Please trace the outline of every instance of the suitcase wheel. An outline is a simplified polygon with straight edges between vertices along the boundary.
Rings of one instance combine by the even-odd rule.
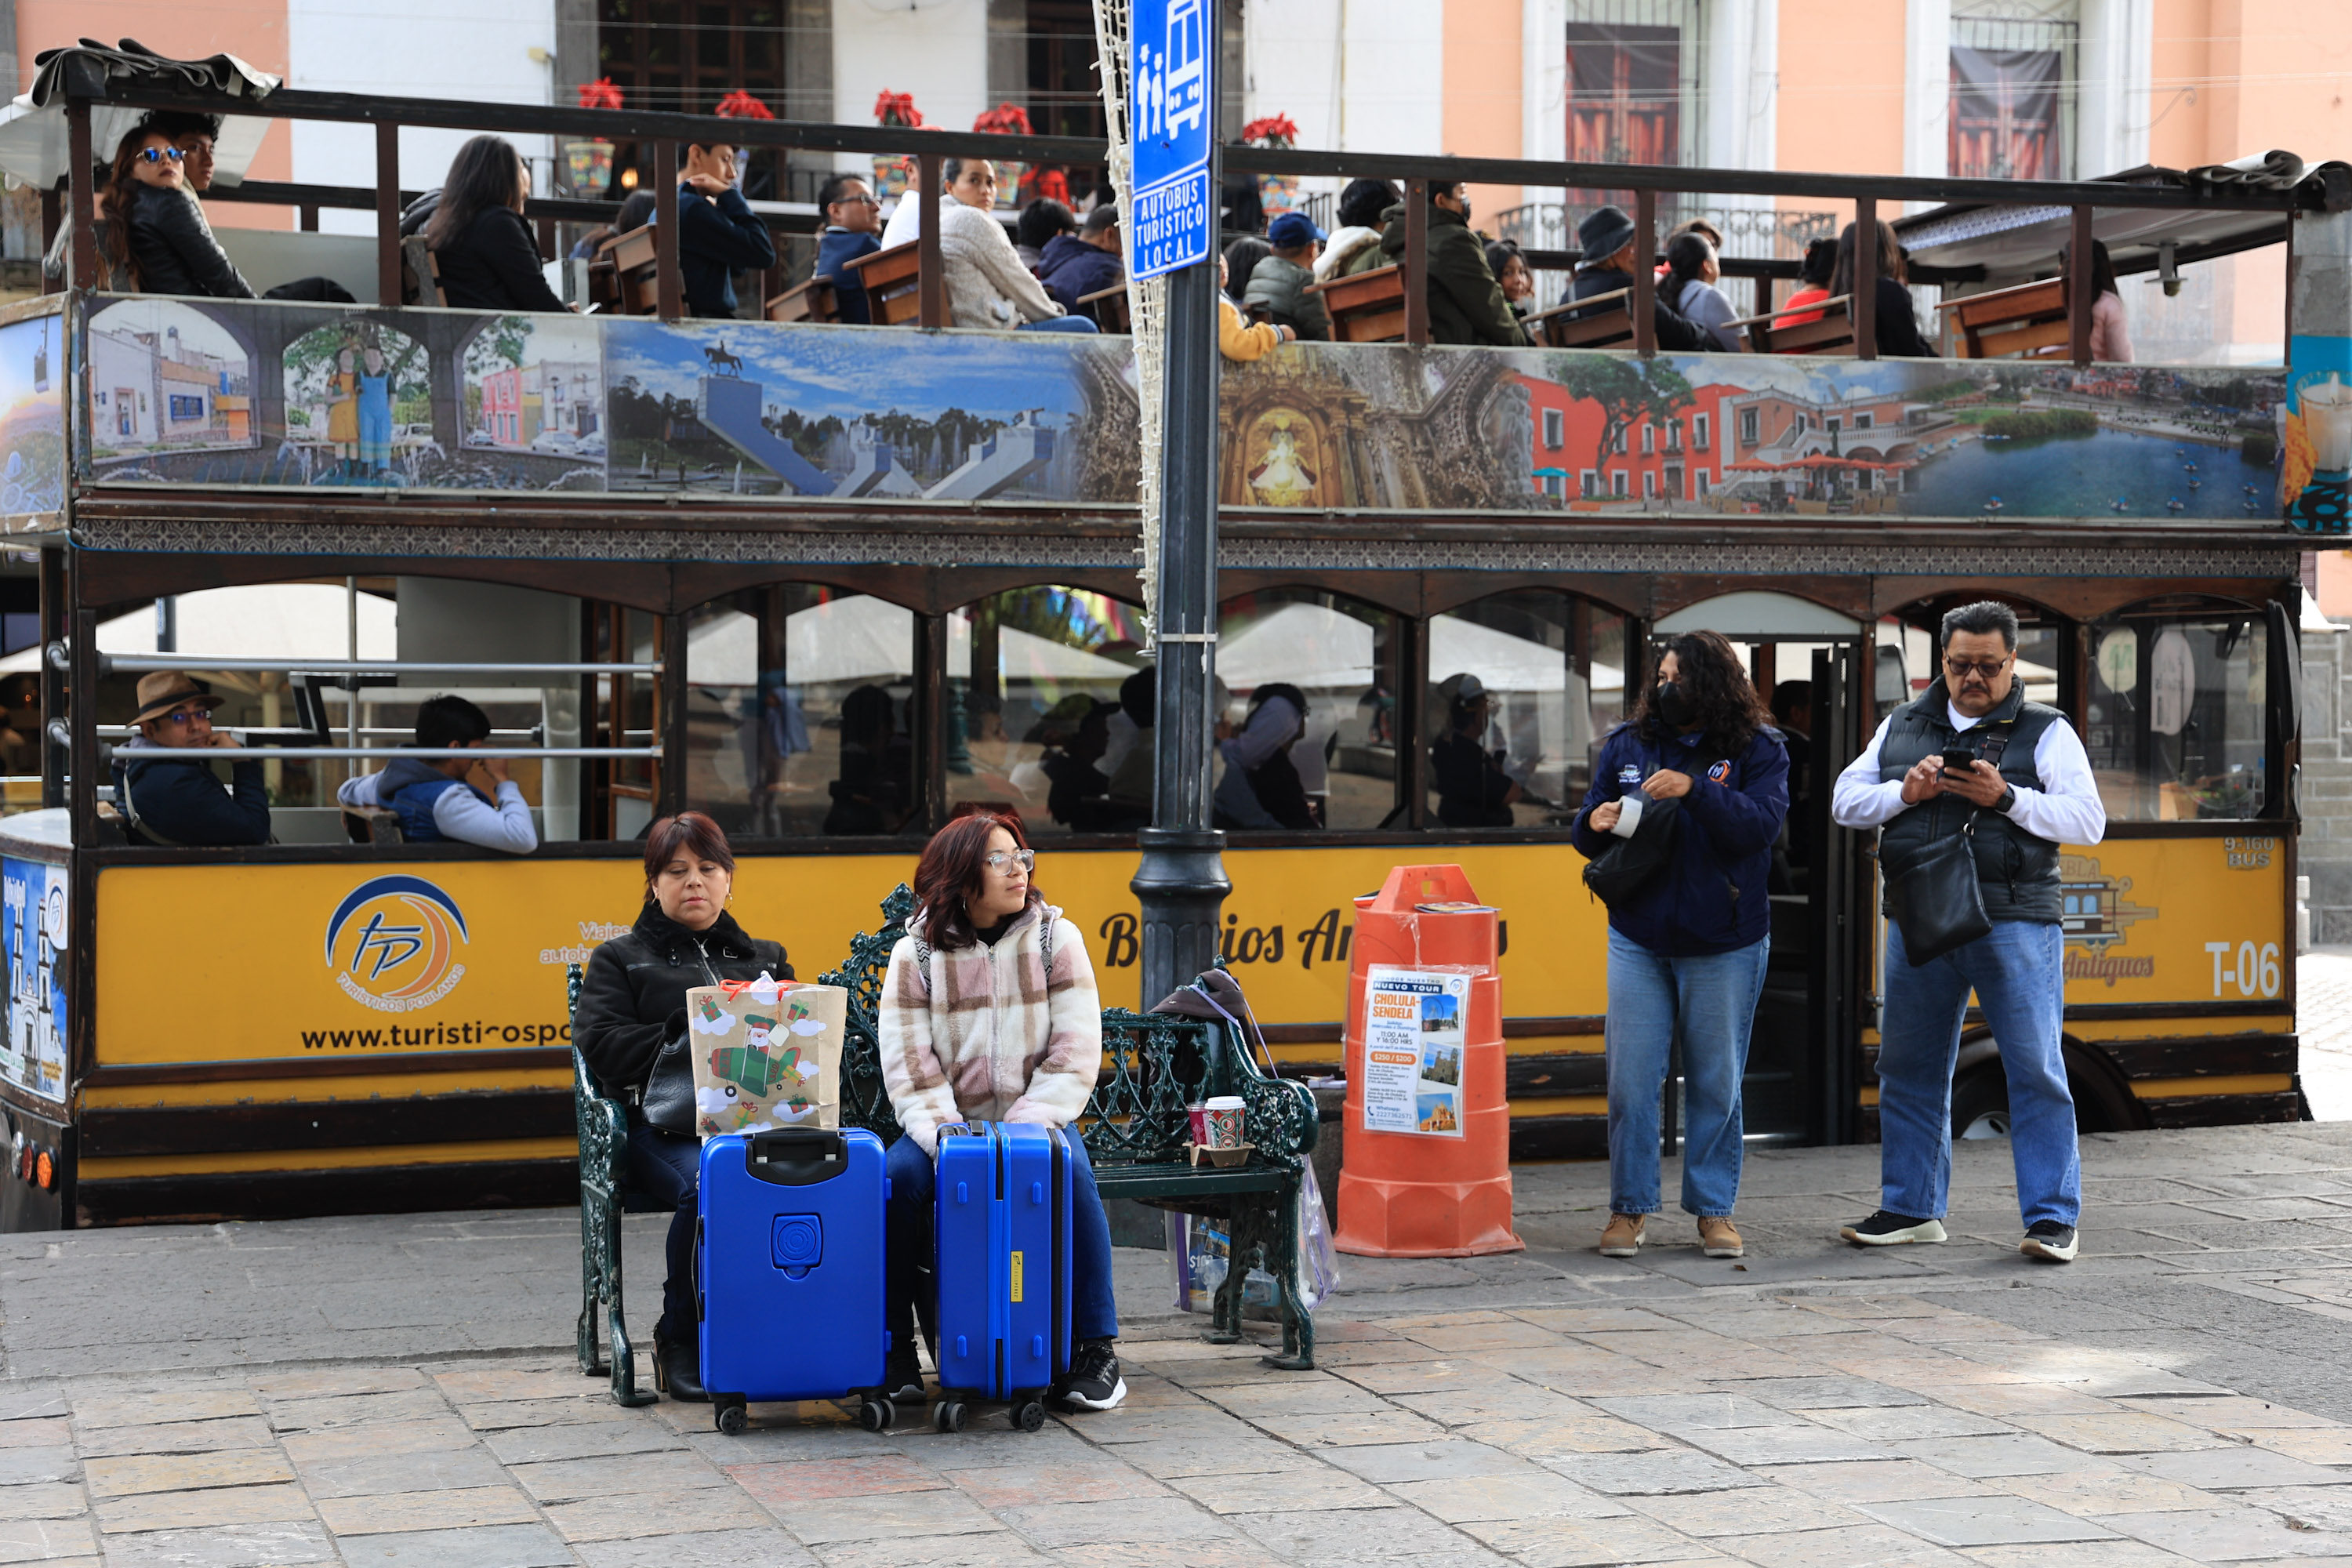
[[[1037,1432],[1045,1424],[1047,1413],[1042,1400],[1033,1397],[1015,1404],[1011,1412],[1011,1421],[1017,1429],[1025,1432]]]
[[[870,1396],[861,1403],[858,1417],[860,1427],[869,1432],[882,1432],[894,1426],[897,1419],[897,1410],[894,1402],[885,1396]]]
[[[935,1430],[943,1434],[952,1434],[963,1431],[967,1417],[967,1407],[962,1400],[950,1398],[939,1401],[933,1407],[932,1415]]]
[[[744,1434],[748,1426],[748,1415],[746,1405],[741,1402],[726,1402],[717,1405],[714,1415],[717,1429],[723,1435],[737,1436]]]

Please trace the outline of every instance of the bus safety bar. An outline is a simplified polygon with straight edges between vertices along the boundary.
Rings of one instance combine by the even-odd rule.
[[[100,765],[110,768],[119,749],[131,760],[250,761],[288,761],[409,758],[422,760],[526,758],[551,760],[657,759],[663,754],[659,747],[488,747],[456,748],[317,746],[209,748],[116,747],[101,742],[98,746]],[[51,721],[47,729],[52,744],[68,749],[72,737],[63,721]]]
[[[120,656],[100,652],[96,656],[99,674],[171,672],[195,670],[231,673],[284,672],[296,675],[493,674],[498,675],[658,675],[664,668],[660,662],[631,663],[541,662],[510,663],[214,658],[193,654],[164,656]],[[61,671],[70,668],[68,647],[61,641],[48,645],[49,664]]]

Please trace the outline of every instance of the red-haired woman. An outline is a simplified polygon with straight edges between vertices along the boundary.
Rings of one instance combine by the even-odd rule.
[[[878,1025],[883,1070],[893,1109],[905,1134],[888,1152],[889,1206],[888,1302],[895,1346],[887,1377],[894,1397],[922,1397],[913,1331],[918,1280],[929,1267],[933,1236],[934,1158],[940,1127],[971,1120],[1067,1127],[1083,1112],[1095,1087],[1101,1062],[1100,1002],[1079,928],[1044,900],[1030,878],[1035,861],[1017,818],[977,811],[948,824],[929,841],[916,870],[918,910],[893,952],[880,1002]],[[1073,1365],[1056,1394],[1066,1405],[1094,1410],[1112,1409],[1127,1394],[1115,1350],[1118,1327],[1107,1219],[1081,1141],[1067,1139],[1073,1182]]]
[[[656,1385],[677,1400],[700,1400],[698,1332],[692,1291],[700,1140],[694,1132],[690,1102],[677,1125],[650,1125],[639,1102],[643,1088],[665,1049],[687,1050],[686,993],[729,979],[753,980],[765,971],[780,980],[793,976],[781,943],[750,938],[729,913],[734,858],[722,829],[706,814],[688,812],[655,822],[646,837],[646,902],[629,932],[599,944],[588,962],[575,1016],[575,1043],[597,1079],[629,1103],[628,1178],[635,1192],[676,1210],[667,1242],[663,1314],[656,1329]]]

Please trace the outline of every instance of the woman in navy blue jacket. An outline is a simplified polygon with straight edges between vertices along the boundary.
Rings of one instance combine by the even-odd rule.
[[[1605,1257],[1633,1257],[1640,1248],[1646,1216],[1660,1205],[1660,1101],[1676,1033],[1683,1043],[1687,1109],[1681,1206],[1696,1217],[1706,1257],[1738,1258],[1744,1247],[1733,1221],[1742,1160],[1741,1081],[1769,952],[1770,852],[1788,809],[1786,751],[1737,655],[1721,635],[1707,630],[1670,637],[1654,684],[1643,692],[1633,717],[1605,738],[1572,833],[1579,850],[1595,859],[1619,837],[1631,837],[1642,811],[1654,802],[1676,800],[1680,822],[1671,858],[1644,888],[1611,907],[1606,1029],[1612,1212],[1599,1248]]]

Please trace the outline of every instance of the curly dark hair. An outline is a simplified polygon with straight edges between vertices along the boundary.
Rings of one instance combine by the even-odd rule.
[[[1721,635],[1709,629],[1671,636],[1658,653],[1658,665],[1669,652],[1678,659],[1677,685],[1688,691],[1704,723],[1704,743],[1722,756],[1739,756],[1760,731],[1772,725],[1772,716],[1756,691],[1737,652]],[[1668,730],[1654,711],[1655,679],[1644,682],[1632,722],[1646,739],[1661,743],[1671,738]]]
[[[945,950],[971,947],[979,940],[966,908],[965,899],[980,890],[985,872],[983,858],[992,832],[1000,826],[1009,833],[1018,849],[1031,847],[1018,816],[978,808],[950,821],[927,843],[914,875],[914,890],[919,906],[909,925],[919,925],[923,938],[933,949]],[[1044,902],[1034,879],[1028,887],[1027,906],[1034,907]]]

